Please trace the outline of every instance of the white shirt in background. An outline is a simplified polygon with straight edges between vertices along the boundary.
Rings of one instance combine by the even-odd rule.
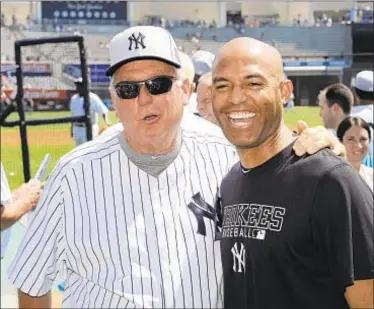
[[[92,125],[97,124],[98,124],[98,114],[106,114],[110,111],[108,109],[103,102],[99,97],[99,96],[91,92],[89,94],[90,103],[91,121]],[[70,101],[70,109],[72,113],[73,116],[83,116],[85,115],[84,106],[84,98],[78,95],[78,94],[74,94]]]
[[[373,110],[373,104],[369,105],[366,105],[354,106],[352,111],[351,116],[363,118],[366,122],[370,123],[374,123],[373,117],[374,119]]]
[[[11,193],[7,179],[2,163],[0,163],[1,167],[1,203],[3,203],[11,199]],[[7,229],[1,232],[1,258],[3,258],[4,254],[9,242],[10,238],[11,227]]]
[[[365,181],[368,185],[373,192],[373,179],[374,181],[373,174],[373,168],[363,165],[362,164],[359,173],[361,176]]]

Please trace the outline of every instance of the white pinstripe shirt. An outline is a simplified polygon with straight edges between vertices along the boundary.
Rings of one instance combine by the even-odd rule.
[[[187,206],[198,192],[208,204],[213,205],[216,190],[222,178],[236,159],[235,149],[220,135],[206,136],[184,129],[181,150],[172,164],[157,177],[150,176],[130,162],[119,144],[120,133],[87,143],[79,147],[61,159],[50,177],[41,199],[14,261],[8,271],[9,279],[24,292],[33,296],[41,296],[50,290],[61,263],[67,270],[67,278],[63,300],[63,308],[81,307],[92,308],[102,307],[121,308],[222,308],[222,273],[219,243],[214,241],[214,221],[205,217],[202,221],[207,235],[198,234],[198,218]]]

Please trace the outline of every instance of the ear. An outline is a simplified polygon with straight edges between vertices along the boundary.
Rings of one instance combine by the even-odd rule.
[[[117,109],[118,98],[114,90],[115,89],[110,88],[109,91],[112,103],[115,113],[116,117],[119,119],[120,119]]]
[[[184,79],[182,82],[181,86],[182,90],[183,104],[186,105],[189,103],[189,99],[192,92],[191,91],[191,86],[188,80],[189,79]]]
[[[280,90],[281,92],[281,103],[284,105],[286,105],[290,98],[293,92],[293,85],[292,81],[288,80],[286,80],[281,82]]]
[[[190,95],[189,93],[190,97],[195,90],[196,88],[196,83],[192,82],[190,86]]]

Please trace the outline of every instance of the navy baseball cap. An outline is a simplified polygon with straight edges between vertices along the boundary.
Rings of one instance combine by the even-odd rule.
[[[1,72],[0,72],[1,74],[4,73],[15,71],[18,67],[18,65],[2,65],[1,68]]]

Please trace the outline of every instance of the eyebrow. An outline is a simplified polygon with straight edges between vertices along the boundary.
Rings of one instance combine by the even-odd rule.
[[[255,74],[251,74],[244,77],[244,79],[248,79],[257,78],[264,79],[264,76],[260,74],[256,73]],[[213,79],[213,83],[222,82],[228,82],[229,80],[223,77],[216,77]]]

